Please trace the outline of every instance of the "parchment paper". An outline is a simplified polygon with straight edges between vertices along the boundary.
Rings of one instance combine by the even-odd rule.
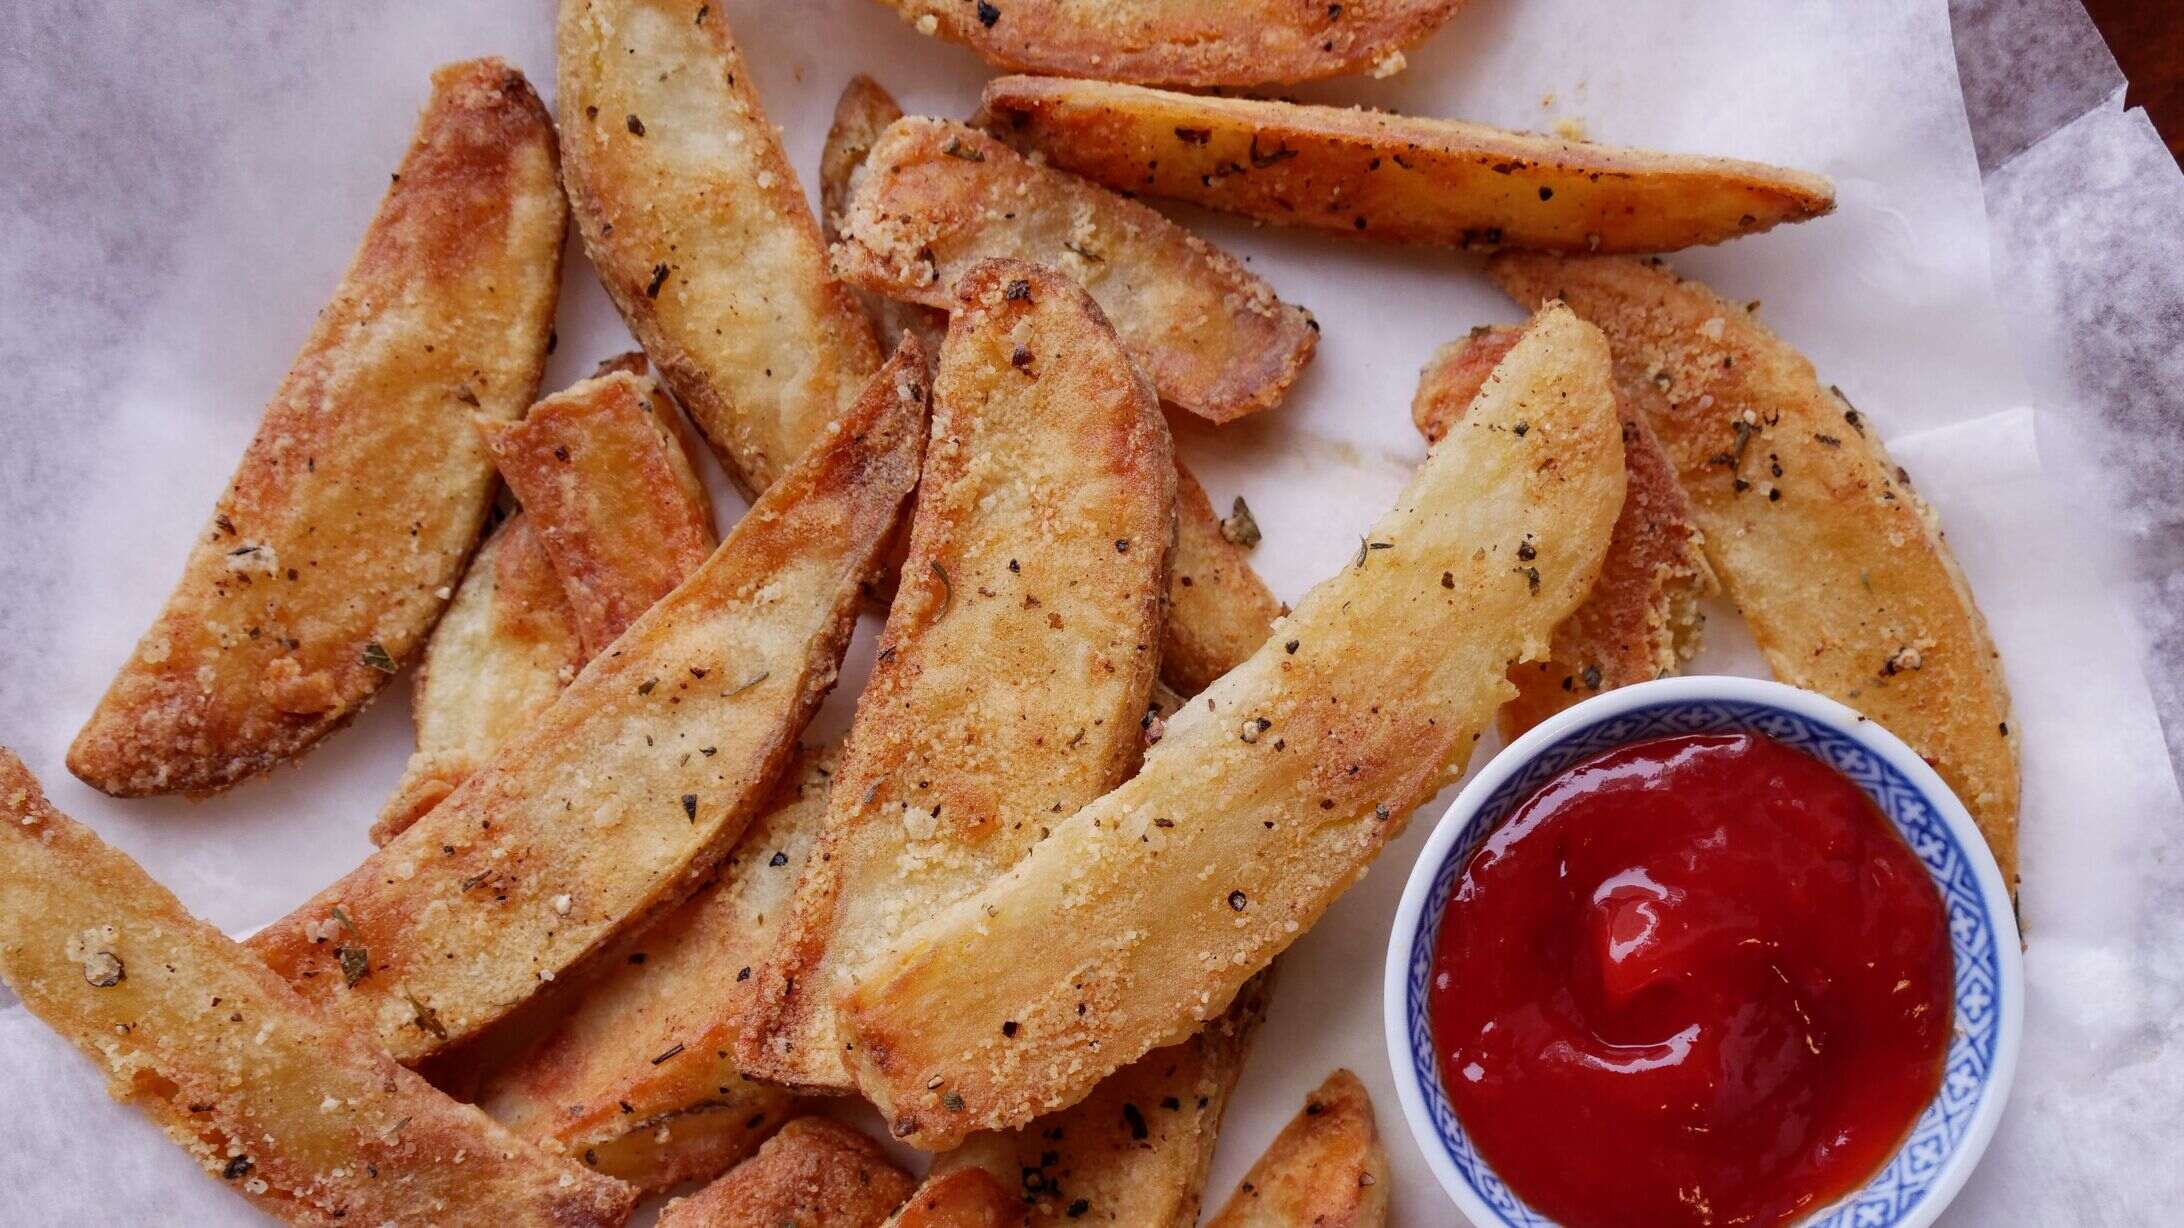
[[[1732,296],[1750,298],[1869,414],[1939,511],[2000,642],[2025,737],[2024,901],[2032,998],[2018,1093],[1993,1152],[1945,1223],[2151,1224],[2184,1202],[2175,1107],[2184,1096],[2176,1022],[2184,997],[2184,819],[2143,668],[2156,593],[2184,553],[2148,554],[2152,530],[2118,535],[2111,468],[2127,436],[2057,424],[2110,421],[2117,388],[2073,379],[2184,335],[2140,310],[2137,287],[2176,283],[2176,255],[2129,250],[2113,196],[2141,187],[2177,199],[2175,167],[2145,159],[2109,94],[2050,96],[1981,139],[1996,177],[1982,186],[1944,0],[1757,6],[1737,0],[1475,0],[1392,81],[1320,85],[1300,94],[1535,128],[1578,119],[1596,139],[1769,159],[1833,175],[1842,203],[1834,217],[1676,260]],[[406,682],[300,764],[207,803],[105,800],[65,774],[64,745],[170,587],[186,549],[374,207],[437,63],[490,52],[513,60],[551,94],[551,3],[452,6],[416,0],[326,6],[238,0],[221,6],[15,6],[0,19],[10,66],[0,77],[0,192],[10,226],[0,244],[0,359],[13,382],[0,455],[0,738],[20,751],[61,805],[137,856],[193,908],[233,932],[263,924],[362,858],[367,826],[409,750]],[[1322,320],[1322,353],[1281,411],[1221,430],[1179,422],[1178,443],[1219,501],[1246,494],[1267,534],[1254,562],[1286,599],[1341,564],[1423,454],[1406,413],[1416,369],[1438,342],[1515,313],[1462,256],[1339,243],[1184,213]],[[1270,1021],[1238,1091],[1207,1195],[1215,1206],[1318,1079],[1346,1064],[1371,1086],[1396,1169],[1396,1223],[1458,1223],[1403,1128],[1381,1041],[1380,971],[1389,914],[1436,803],[1287,959]],[[104,1100],[90,1066],[10,1003],[0,1018],[0,1224],[261,1223],[135,1115]],[[872,71],[915,112],[966,113],[986,72],[968,53],[920,39],[870,0],[725,6],[808,189],[835,93],[852,71]],[[571,253],[550,388],[629,343],[580,255]],[[1990,283],[1989,199],[2019,203],[2004,237],[2106,217],[2108,241],[2006,248],[2007,313]],[[1967,79],[2059,27],[2029,14],[1965,43]],[[1728,610],[1716,610],[1704,669],[1757,672],[1750,644]],[[2176,431],[2166,399],[2148,391],[2121,420]],[[2116,288],[2105,314],[2076,312],[2055,286]],[[868,636],[823,723],[838,729],[870,650]]]

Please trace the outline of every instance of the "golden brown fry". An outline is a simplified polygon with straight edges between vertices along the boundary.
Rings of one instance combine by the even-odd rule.
[[[1161,679],[1182,695],[1194,695],[1257,651],[1283,609],[1248,562],[1244,547],[1231,539],[1197,478],[1177,460],[1177,540],[1169,592],[1170,608],[1162,636]]]
[[[2007,881],[2015,885],[2019,776],[2016,736],[2007,689],[1987,627],[1928,507],[1886,455],[1869,422],[1834,388],[1820,385],[1808,360],[1753,319],[1748,310],[1652,262],[1507,256],[1492,263],[1493,276],[1521,303],[1558,295],[1608,334],[1615,352],[1618,385],[1657,434],[1690,497],[1710,561],[1778,679],[1840,699],[1898,735],[1930,762],[1970,809]]]
[[[1258,99],[1205,97],[1088,81],[1007,76],[988,83],[984,105],[1015,140],[1042,151],[1053,165],[1125,191],[1170,197],[1267,221],[1390,241],[1482,248],[1510,247],[1582,252],[1652,252],[1718,242],[1830,212],[1833,187],[1822,177],[1752,162],[1606,146],[1447,120]]]
[[[1366,70],[1383,77],[1403,67],[1402,51],[1423,40],[1453,16],[1463,0],[1346,0],[1341,4],[1296,3],[1292,0],[1002,0],[976,5],[949,0],[886,0],[922,32],[967,45],[993,65],[1011,70],[1183,86],[1240,86],[1300,82]]]
[[[703,563],[716,544],[710,501],[687,456],[676,411],[649,378],[620,371],[581,382],[540,402],[518,423],[480,427],[503,479],[524,507],[568,595],[589,658],[604,650],[640,615]]]
[[[586,659],[568,601],[527,515],[517,512],[492,533],[478,551],[426,647],[414,688],[413,711],[417,748],[370,833],[374,844],[385,844],[435,806],[546,710]]]
[[[825,440],[760,499],[708,562],[592,662],[532,728],[424,818],[344,878],[250,940],[257,953],[308,997],[345,1011],[405,1063],[469,1037],[702,883],[766,802],[805,722],[832,683],[867,580],[915,481],[924,441],[925,373],[913,343],[897,354]]]
[[[1176,491],[1169,435],[1156,396],[1088,295],[1066,275],[1028,264],[993,260],[967,272],[936,378],[934,422],[902,579],[846,748],[818,855],[798,885],[795,911],[759,978],[738,1056],[754,1075],[803,1087],[852,1088],[835,998],[848,972],[863,965],[912,922],[971,894],[1022,857],[1054,823],[1122,781],[1139,761],[1139,727],[1155,673]]]
[[[1499,724],[1509,738],[1595,693],[1672,674],[1697,653],[1704,617],[1698,602],[1716,590],[1688,499],[1665,452],[1628,398],[1618,395],[1617,410],[1623,433],[1627,493],[1599,576],[1584,603],[1557,629],[1549,657],[1513,667],[1510,676],[1519,694],[1501,710]],[[1464,413],[1498,364],[1522,334],[1518,327],[1476,328],[1469,337],[1443,347],[1423,371],[1413,404],[1413,419],[1429,442],[1437,442]]]
[[[966,1168],[927,1179],[885,1228],[1027,1228],[1028,1210],[1021,1198],[1008,1192],[997,1178],[980,1168]]]
[[[856,304],[828,272],[826,252],[805,197],[760,103],[721,4],[697,0],[562,0],[558,32],[558,106],[568,194],[588,254],[634,335],[746,495],[763,490],[806,450],[858,394],[882,357]]]
[[[878,1145],[858,1131],[825,1117],[801,1117],[789,1123],[760,1149],[757,1155],[695,1194],[668,1202],[657,1223],[663,1228],[878,1228],[912,1194],[914,1182],[890,1161]]]
[[[795,1101],[787,1092],[745,1078],[732,1060],[737,1020],[754,985],[753,974],[787,917],[794,887],[821,827],[837,756],[829,749],[803,751],[763,817],[755,821],[720,869],[718,879],[636,938],[622,959],[612,963],[535,1045],[489,1079],[478,1101],[489,1113],[526,1138],[550,1144],[649,1193],[712,1178],[749,1154],[782,1121]]]
[[[1233,258],[1146,207],[1077,178],[1038,166],[982,131],[949,121],[914,117],[896,121],[871,150],[841,221],[842,239],[833,252],[836,271],[855,286],[936,307],[951,307],[962,273],[986,258],[1016,258],[1057,268],[1085,285],[1167,402],[1219,423],[1275,406],[1314,352],[1318,327],[1308,312],[1278,299],[1266,283]]]
[[[933,1178],[971,1166],[1021,1184],[1032,1228],[1063,1228],[1070,1225],[1114,1225],[1123,1228],[1196,1228],[1207,1172],[1229,1096],[1265,1009],[1270,973],[1249,981],[1225,1014],[1182,1043],[1155,1050],[1101,1082],[1085,1100],[1013,1131],[976,1134],[934,1161]]]
[[[840,228],[857,177],[885,129],[904,114],[892,95],[866,74],[856,74],[846,85],[838,103],[822,150],[819,173],[822,233],[830,245],[841,240]],[[917,336],[929,355],[937,359],[945,332],[948,314],[942,310],[852,288],[882,341],[891,341],[907,331]]]
[[[565,207],[557,181],[552,123],[527,82],[513,67],[489,58],[442,67],[412,143],[351,265],[271,403],[167,604],[137,645],[68,753],[71,772],[112,796],[215,792],[294,756],[349,720],[421,646],[476,543],[495,490],[492,468],[470,425],[472,414],[512,419],[535,397],[555,307]]]
[[[0,748],[0,970],[28,1008],[104,1070],[111,1095],[143,1111],[204,1168],[275,1217],[297,1225],[423,1223],[581,1228],[620,1225],[630,1213],[635,1191],[525,1144],[475,1109],[450,1100],[380,1052],[370,1039],[309,1004],[243,948],[194,917],[135,863],[50,806],[20,759]],[[98,1173],[85,1171],[86,1190],[95,1190]]]
[[[1098,1079],[1225,1009],[1240,985],[1302,933],[1354,881],[1417,805],[1454,777],[1483,724],[1509,695],[1508,664],[1544,653],[1553,627],[1578,605],[1596,575],[1624,492],[1623,466],[1605,340],[1565,309],[1543,309],[1452,439],[1433,452],[1394,509],[1376,525],[1351,564],[1312,591],[1256,654],[1173,715],[1137,777],[1064,821],[1006,875],[905,934],[886,955],[858,971],[840,1006],[850,1021],[859,1086],[913,1146],[944,1149],[974,1129],[1008,1128],[1082,1098]]]
[[[1388,1220],[1389,1164],[1378,1137],[1370,1100],[1363,1085],[1347,1070],[1337,1068],[1307,1100],[1303,1110],[1289,1122],[1248,1173],[1232,1197],[1209,1223],[1208,1228],[1381,1228]]]

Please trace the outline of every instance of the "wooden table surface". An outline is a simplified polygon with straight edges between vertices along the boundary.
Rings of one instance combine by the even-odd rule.
[[[2129,83],[2127,104],[2144,107],[2172,150],[2184,163],[2184,0],[2086,0],[2086,7],[2107,40]]]

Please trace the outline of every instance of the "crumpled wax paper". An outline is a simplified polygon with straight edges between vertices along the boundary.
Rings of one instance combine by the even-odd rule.
[[[1757,6],[1734,0],[1474,0],[1392,80],[1324,83],[1297,94],[1537,129],[1575,120],[1598,140],[1768,159],[1832,175],[1841,203],[1832,217],[1674,260],[1761,311],[1870,415],[1939,512],[1999,640],[2025,738],[2024,893],[2031,995],[2018,1093],[1988,1159],[1945,1223],[2148,1224],[2184,1202],[2174,1145],[2184,1069],[2178,1046],[2184,821],[2146,677],[2147,587],[2175,574],[2095,496],[2129,434],[2061,431],[2057,422],[2104,421],[2116,388],[2069,378],[2134,356],[2141,336],[2040,289],[2175,282],[2176,252],[2128,266],[2117,243],[2053,243],[1990,265],[1989,204],[2038,201],[2012,216],[2127,225],[2088,194],[2082,149],[2101,153],[2114,192],[2154,175],[2109,97],[2045,158],[2049,129],[2084,112],[2071,98],[1989,123],[1976,153],[1960,83],[2031,44],[2005,29],[1954,45],[1944,0]],[[510,58],[551,95],[551,4],[459,6],[404,0],[310,8],[269,0],[151,11],[112,1],[1,14],[0,147],[6,154],[0,360],[12,381],[0,481],[0,735],[42,775],[57,803],[138,857],[194,909],[235,933],[272,919],[366,855],[365,830],[409,750],[406,681],[301,763],[206,803],[107,800],[73,781],[60,762],[66,743],[149,618],[378,199],[437,63],[484,53]],[[1179,421],[1178,444],[1219,501],[1245,494],[1266,533],[1254,562],[1286,599],[1341,565],[1424,453],[1406,412],[1417,368],[1440,341],[1517,314],[1461,255],[1350,244],[1178,211],[1316,314],[1326,330],[1319,357],[1280,411],[1219,430]],[[1286,956],[1271,1018],[1237,1091],[1207,1194],[1214,1206],[1329,1068],[1348,1065],[1371,1087],[1396,1173],[1396,1223],[1457,1223],[1402,1123],[1381,1038],[1381,962],[1396,896],[1446,798],[1423,809],[1368,877]],[[135,1115],[106,1101],[90,1066],[9,1001],[0,1025],[0,1223],[262,1223]],[[923,40],[869,0],[725,5],[808,190],[833,98],[852,72],[871,71],[915,112],[966,114],[987,71],[965,51]],[[550,388],[629,342],[572,244]],[[1701,668],[1757,673],[1757,658],[1730,611],[1716,610]],[[840,729],[871,649],[867,635],[822,723]],[[2174,429],[2154,388],[2130,412]]]

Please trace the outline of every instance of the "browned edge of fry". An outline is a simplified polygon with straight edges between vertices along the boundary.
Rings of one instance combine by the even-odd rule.
[[[1172,571],[1169,614],[1163,631],[1161,679],[1182,696],[1194,695],[1249,657],[1266,640],[1273,623],[1285,610],[1249,563],[1245,543],[1257,541],[1257,525],[1251,522],[1247,534],[1241,526],[1250,518],[1239,496],[1229,519],[1219,516],[1198,479],[1179,459],[1177,463],[1177,543]]]
[[[1337,1069],[1320,1085],[1252,1167],[1229,1200],[1208,1223],[1207,1228],[1382,1228],[1388,1217],[1390,1169],[1387,1156],[1379,1138],[1370,1099],[1362,1083],[1347,1069]]]
[[[660,1228],[770,1228],[792,1225],[796,1228],[877,1228],[910,1197],[916,1185],[873,1140],[851,1127],[825,1117],[800,1117],[788,1123],[759,1149],[758,1154],[694,1194],[668,1202],[659,1218]]]

